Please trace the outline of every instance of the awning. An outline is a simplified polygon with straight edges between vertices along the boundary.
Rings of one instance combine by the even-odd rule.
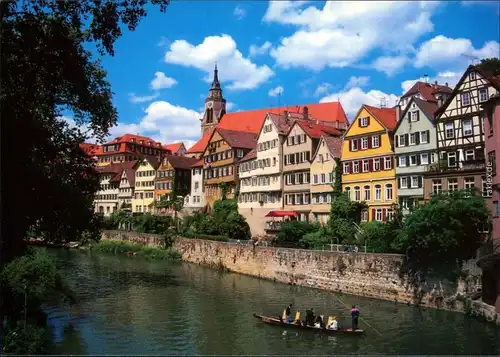
[[[293,211],[271,211],[264,217],[297,217],[297,213]]]

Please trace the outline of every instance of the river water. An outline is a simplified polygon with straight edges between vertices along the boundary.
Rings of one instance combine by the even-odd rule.
[[[50,254],[56,257],[62,273],[75,291],[80,300],[76,305],[70,306],[63,304],[47,308],[49,323],[53,328],[56,345],[53,354],[110,355],[171,355],[175,354],[220,355],[243,354],[252,355],[413,354],[479,354],[500,355],[500,331],[495,327],[457,313],[427,309],[423,310],[404,305],[342,294],[334,294],[313,289],[285,285],[229,273],[222,273],[203,267],[184,263],[150,262],[135,258],[100,253],[63,250],[49,250]],[[345,317],[345,322],[349,321],[348,313],[337,298],[347,305],[359,304],[362,318],[380,332],[381,336],[360,320],[360,328],[367,330],[365,336],[327,336],[308,331],[297,332],[263,324],[252,316],[253,312],[278,315],[289,302],[303,311],[313,306],[317,312]]]

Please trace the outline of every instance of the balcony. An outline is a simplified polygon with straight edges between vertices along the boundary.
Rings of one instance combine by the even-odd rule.
[[[481,159],[476,160],[471,160],[467,161],[457,162],[456,166],[448,166],[448,162],[444,160],[441,160],[432,164],[426,166],[425,169],[426,173],[430,174],[435,173],[461,172],[472,171],[481,171],[486,172],[486,165],[485,161]]]
[[[264,230],[267,232],[277,232],[280,230],[282,222],[284,221],[275,221],[271,220],[265,222],[265,226]]]

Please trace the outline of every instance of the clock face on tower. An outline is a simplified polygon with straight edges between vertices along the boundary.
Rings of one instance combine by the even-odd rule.
[[[207,109],[211,109],[213,107],[213,103],[214,102],[210,101],[206,103],[206,107]]]

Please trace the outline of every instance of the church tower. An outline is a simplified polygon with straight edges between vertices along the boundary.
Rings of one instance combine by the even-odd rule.
[[[209,130],[216,127],[222,117],[226,112],[226,101],[223,96],[222,91],[218,77],[218,73],[217,64],[215,64],[214,75],[210,90],[208,95],[205,101],[205,110],[203,118],[201,120],[201,134],[202,136]]]

